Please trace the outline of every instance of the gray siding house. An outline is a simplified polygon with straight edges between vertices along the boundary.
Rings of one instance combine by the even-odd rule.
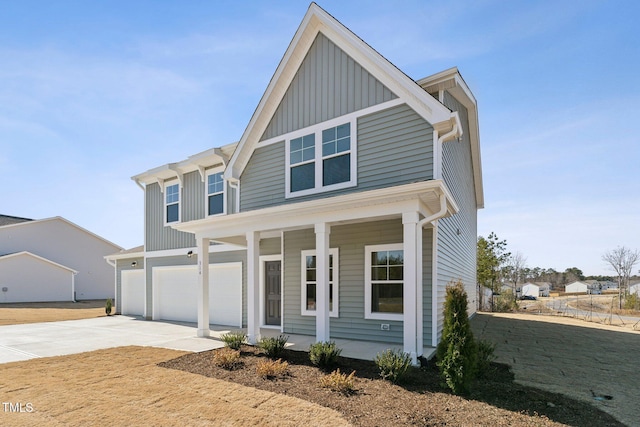
[[[116,263],[116,297],[129,312],[151,319],[168,319],[197,322],[197,335],[208,336],[210,323],[246,328],[251,342],[259,340],[261,328],[274,328],[284,333],[312,335],[318,342],[338,338],[388,343],[401,346],[415,359],[437,345],[443,326],[443,302],[447,283],[461,279],[469,295],[469,312],[475,312],[477,209],[484,207],[476,100],[455,67],[415,82],[326,12],[312,3],[240,140],[133,176],[145,195],[145,247],[111,256]]]

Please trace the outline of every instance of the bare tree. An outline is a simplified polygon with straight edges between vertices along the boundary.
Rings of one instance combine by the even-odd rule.
[[[526,263],[527,259],[522,253],[518,251],[507,259],[506,264],[504,269],[504,273],[508,280],[513,283],[513,293],[514,299],[516,296],[517,284],[520,279],[525,280],[524,275],[524,271],[526,268]]]
[[[603,261],[607,262],[611,266],[618,276],[619,300],[619,308],[622,309],[622,299],[621,297],[623,290],[625,297],[628,291],[629,279],[634,265],[640,261],[640,252],[622,246],[607,252],[602,256]]]

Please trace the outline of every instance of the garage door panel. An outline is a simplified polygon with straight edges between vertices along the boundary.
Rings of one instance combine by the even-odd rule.
[[[144,270],[129,270],[121,272],[121,305],[120,309],[122,314],[140,316],[144,315],[145,303],[145,293]]]

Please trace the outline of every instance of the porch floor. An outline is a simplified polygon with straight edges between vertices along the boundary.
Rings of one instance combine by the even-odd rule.
[[[339,339],[332,339],[341,350],[342,348],[341,356],[363,360],[373,360],[377,354],[382,352],[387,349],[395,349],[402,350],[402,346],[379,342],[357,340]],[[295,350],[304,351],[308,351],[311,344],[315,343],[315,336],[284,333],[288,338],[286,347]],[[221,335],[229,332],[238,330],[238,328],[231,328],[227,326],[214,325],[210,325],[211,338],[219,340]],[[265,328],[261,328],[261,337],[276,337],[281,334],[280,329]],[[429,360],[435,353],[435,347],[425,347],[422,355]],[[241,329],[246,333],[246,328]]]

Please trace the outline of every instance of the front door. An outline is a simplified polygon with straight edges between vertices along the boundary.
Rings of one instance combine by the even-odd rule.
[[[281,261],[265,261],[265,324],[281,326]]]

